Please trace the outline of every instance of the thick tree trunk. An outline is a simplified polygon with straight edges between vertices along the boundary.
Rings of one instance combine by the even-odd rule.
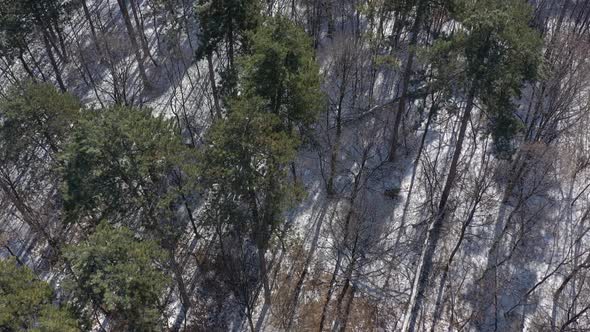
[[[457,169],[462,150],[463,143],[473,107],[476,89],[474,85],[469,93],[458,136],[450,167],[440,199],[437,215],[435,217],[428,230],[423,249],[415,276],[414,283],[408,306],[404,318],[402,329],[403,332],[415,332],[417,317],[424,299],[424,293],[428,285],[430,274],[437,245],[441,235],[441,230],[445,219],[447,204],[457,173]]]

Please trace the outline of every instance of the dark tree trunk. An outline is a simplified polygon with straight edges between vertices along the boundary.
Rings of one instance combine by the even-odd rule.
[[[51,64],[54,70],[58,84],[62,92],[66,92],[67,91],[61,75],[61,71],[53,54],[52,47],[49,42],[47,34],[43,31],[43,39],[47,53],[48,56]]]
[[[398,105],[398,109],[396,114],[392,131],[392,136],[389,157],[389,161],[394,161],[399,143],[398,142],[399,130],[402,118],[405,112],[406,103],[410,80],[412,75],[412,70],[416,52],[415,46],[417,45],[418,37],[426,9],[426,4],[427,0],[418,0],[416,17],[411,30],[411,38],[408,47],[408,57],[402,78],[400,93],[400,100]]]
[[[215,72],[211,52],[207,53],[207,59],[209,78],[212,91],[213,99],[214,103],[215,113],[218,119],[222,119],[221,108],[219,102],[219,98],[215,77]]]
[[[25,49],[26,47],[27,52],[31,58],[31,62],[32,61],[34,66],[37,70],[41,76],[42,80],[45,82],[47,82],[47,78],[44,73],[40,66],[39,62],[37,60],[27,44],[25,44]]]
[[[87,5],[86,0],[81,0],[83,10],[85,18],[89,25],[93,39],[96,49],[100,55],[101,51],[99,40],[97,35],[96,30],[91,14]]]
[[[136,26],[136,33],[138,38],[139,38],[144,58],[148,56],[156,68],[159,64],[155,60],[150,51],[149,46],[147,39],[145,35],[143,21],[141,18],[141,13],[134,0],[130,0],[132,12]]]
[[[29,76],[33,81],[35,80],[35,76],[30,68],[26,62],[23,56],[23,52],[21,51],[19,51],[18,58],[20,61],[23,68],[27,73]]]
[[[416,328],[417,317],[420,310],[432,268],[433,260],[434,256],[441,233],[441,231],[446,214],[447,204],[457,173],[457,169],[462,150],[462,147],[474,103],[476,89],[474,84],[469,93],[458,136],[450,167],[440,199],[437,213],[427,232],[427,236],[425,240],[423,249],[416,273],[410,301],[403,321],[402,331],[407,332],[413,332]]]
[[[131,45],[134,51],[136,60],[138,65],[139,73],[141,79],[143,83],[145,88],[152,87],[147,77],[146,72],[140,50],[136,40],[137,36],[131,21],[128,10],[126,5],[125,0],[117,0],[119,6],[122,13],[127,32],[131,43]]]

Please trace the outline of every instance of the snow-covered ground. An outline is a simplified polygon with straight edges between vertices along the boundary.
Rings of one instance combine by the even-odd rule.
[[[279,247],[268,255],[274,266],[273,292],[278,296],[286,290],[295,290],[303,269],[309,272],[300,287],[299,304],[292,327],[303,331],[319,320],[329,287],[333,283],[332,305],[348,296],[355,300],[347,326],[354,330],[399,331],[428,226],[438,212],[438,203],[455,147],[463,102],[460,98],[441,103],[436,93],[415,99],[405,117],[396,160],[387,161],[399,91],[398,80],[403,66],[374,62],[379,57],[391,56],[402,64],[406,56],[407,35],[400,42],[399,51],[377,53],[352,32],[355,25],[368,28],[353,15],[343,14],[334,37],[328,37],[324,27],[317,55],[329,109],[318,118],[312,143],[303,146],[295,164],[296,173],[307,193],[304,199],[285,215],[289,230],[287,240],[302,253]],[[558,67],[568,59],[554,61],[558,77],[523,89],[519,112],[524,129],[512,161],[496,158],[485,112],[478,106],[470,122],[459,165],[459,174],[452,189],[433,270],[421,314],[422,330],[434,323],[436,330],[475,330],[474,320],[480,320],[482,330],[510,331],[517,330],[541,331],[549,329],[551,319],[580,331],[590,327],[588,271],[590,259],[589,223],[590,185],[589,107],[590,87],[588,39],[558,41],[578,60]],[[176,18],[192,17],[186,30],[175,31],[164,24],[172,18],[152,15],[153,1],[139,1],[144,18],[144,31],[157,67],[149,58],[145,61],[153,87],[141,91],[136,62],[115,0],[87,1],[99,26],[102,49],[108,46],[111,58],[101,60],[81,10],[74,11],[66,30],[71,61],[61,64],[68,89],[88,106],[102,107],[120,100],[179,120],[187,137],[200,138],[211,122],[212,99],[206,61],[195,63],[193,54],[198,44],[193,9],[188,0]],[[34,232],[22,221],[18,211],[3,200],[0,205],[4,210],[0,227],[0,256],[14,255],[41,272],[43,251]],[[186,237],[180,240],[177,261],[184,271],[183,279],[197,304],[208,273],[195,265],[194,254],[206,252],[202,239],[196,239],[188,225]],[[248,328],[236,299],[228,297],[214,319],[227,321],[227,327],[239,331]],[[325,192],[331,169],[331,154],[336,141],[336,111],[342,108],[342,131],[336,160],[333,196]],[[168,299],[170,325],[180,327],[183,323],[178,292],[173,288]],[[282,309],[278,308],[265,320],[264,330],[272,331],[284,329],[278,317]],[[41,61],[42,69],[51,76],[41,42],[30,45]],[[339,15],[352,7],[345,1],[334,9]],[[17,64],[10,67],[18,78],[26,76]],[[14,83],[9,75],[2,76],[4,86]],[[434,104],[438,108],[429,123],[427,117]],[[216,236],[203,226],[203,238]],[[187,315],[196,315],[198,304]],[[546,90],[554,95],[538,97]],[[348,63],[348,69],[342,69],[343,60]],[[263,303],[260,295],[257,315]]]

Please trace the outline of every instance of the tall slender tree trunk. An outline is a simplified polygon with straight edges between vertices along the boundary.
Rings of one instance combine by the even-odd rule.
[[[340,327],[339,332],[345,332],[350,315],[350,313],[356,292],[357,288],[356,284],[353,284],[349,293],[349,297],[344,314],[344,318],[343,319],[342,324]]]
[[[400,237],[404,232],[407,215],[411,202],[412,194],[418,167],[420,163],[420,159],[425,146],[425,142],[429,131],[431,122],[433,117],[436,112],[436,106],[432,105],[430,109],[424,131],[416,157],[413,164],[412,173],[410,183],[406,200],[404,204],[402,215],[400,223],[400,230],[396,239],[396,244],[400,242]]]
[[[583,268],[587,268],[588,265],[590,265],[590,255],[588,255],[582,264],[575,266],[573,270],[565,277],[556,291],[554,292],[552,301],[553,301],[552,305],[551,322],[551,331],[557,331],[557,324],[558,312],[559,300],[562,294],[569,282],[574,280],[576,276]]]
[[[44,73],[40,66],[39,62],[35,57],[30,48],[27,43],[26,45],[25,43],[25,47],[29,56],[30,56],[34,66],[37,70],[41,76],[42,80],[45,82],[47,82],[47,78]]]
[[[23,56],[23,52],[21,49],[18,54],[18,58],[20,61],[23,68],[27,73],[32,80],[35,81],[35,76],[25,60]]]
[[[234,50],[234,36],[233,25],[230,17],[230,21],[228,25],[228,31],[227,35],[228,45],[228,53],[229,67],[232,71],[235,69],[234,60],[234,55],[235,51]]]
[[[260,331],[264,322],[267,313],[271,305],[271,290],[268,275],[267,261],[265,256],[268,246],[269,239],[272,232],[269,228],[271,227],[274,215],[272,211],[271,202],[268,198],[264,204],[263,208],[266,213],[259,213],[259,209],[257,204],[256,193],[250,189],[249,197],[253,220],[256,222],[256,228],[252,237],[256,245],[258,253],[259,269],[259,274],[263,289],[263,306],[255,326],[255,331]],[[266,186],[271,190],[276,185],[275,176],[268,176]],[[281,167],[271,159],[269,162],[270,167]]]
[[[480,302],[479,300],[475,309],[476,314],[473,322],[476,328],[483,328],[487,323],[489,309],[494,308],[494,315],[497,315],[496,303],[490,298],[495,295],[497,286],[495,282],[498,265],[498,259],[502,252],[501,247],[501,242],[505,232],[506,226],[506,218],[509,208],[509,202],[515,188],[518,180],[522,175],[526,167],[526,163],[522,161],[521,152],[515,159],[510,169],[512,170],[510,178],[502,196],[497,217],[494,226],[493,241],[491,246],[487,253],[485,270],[482,277],[479,282],[479,286],[486,287]],[[493,323],[497,323],[496,318]]]
[[[334,182],[336,175],[336,168],[337,168],[339,152],[341,143],[342,129],[342,113],[343,101],[345,97],[346,89],[346,73],[347,69],[346,66],[343,70],[343,78],[341,83],[340,92],[337,109],[336,124],[336,129],[335,140],[334,145],[331,150],[330,161],[330,172],[327,185],[327,192],[330,197],[335,194]]]
[[[342,327],[342,323],[344,315],[342,308],[342,304],[351,286],[352,277],[355,265],[355,258],[357,249],[358,239],[358,233],[355,238],[355,242],[351,252],[351,257],[349,265],[346,270],[345,275],[345,281],[340,294],[337,299],[336,308],[336,320],[334,324],[333,331],[338,331]]]
[[[444,308],[444,304],[443,300],[446,283],[449,275],[450,268],[455,256],[459,250],[462,243],[465,237],[467,229],[473,220],[476,212],[486,190],[478,184],[476,187],[478,188],[477,196],[475,198],[466,221],[462,225],[457,243],[455,245],[444,267],[438,288],[431,328],[430,331],[434,332],[437,325],[441,317]],[[487,141],[483,149],[481,165],[479,171],[478,178],[483,179],[486,175],[488,171],[487,155]]]
[[[139,47],[137,43],[137,36],[131,21],[127,7],[126,0],[117,0],[119,6],[122,14],[131,45],[134,51],[136,60],[138,67],[140,77],[143,83],[145,88],[152,87],[147,77],[145,68]]]
[[[95,46],[99,54],[101,53],[101,49],[95,26],[89,9],[87,5],[86,0],[80,0],[81,2],[85,18],[89,25]]]
[[[437,213],[427,232],[427,235],[416,273],[409,303],[404,318],[402,329],[403,332],[415,332],[417,317],[424,299],[424,293],[427,287],[433,262],[434,255],[441,235],[441,231],[446,214],[447,204],[457,173],[457,169],[462,150],[463,143],[473,107],[476,90],[475,84],[473,82],[472,87],[469,93],[459,132],[450,167],[440,199]]]
[[[51,45],[54,49],[58,57],[61,61],[66,62],[66,60],[65,56],[62,52],[58,46],[58,42],[56,41],[58,38],[52,28],[50,24],[43,24],[46,23],[40,20],[42,19],[37,18],[38,24],[38,25],[47,35],[48,40]]]
[[[323,331],[324,326],[327,314],[327,310],[332,297],[337,276],[338,272],[340,268],[342,257],[340,250],[338,250],[336,263],[334,267],[334,270],[331,277],[327,292],[326,297],[322,311],[318,331],[321,332]]]
[[[218,119],[222,119],[221,109],[219,101],[219,96],[215,78],[215,73],[213,61],[211,52],[208,52],[206,56],[207,58],[208,70],[210,83],[212,91],[213,99],[214,103],[215,113]]]
[[[322,2],[324,8],[327,21],[327,37],[331,39],[332,39],[335,31],[335,24],[334,15],[333,4],[333,0],[325,0]]]
[[[61,75],[61,71],[54,56],[52,49],[52,47],[49,42],[48,37],[45,31],[43,29],[43,39],[47,53],[48,56],[51,64],[54,70],[59,87],[62,92],[66,92],[67,91]]]
[[[144,58],[148,56],[156,68],[158,65],[151,53],[147,39],[145,35],[143,22],[141,16],[140,10],[134,0],[130,0],[132,12],[136,26],[136,32],[137,36],[140,41],[141,46],[143,53]]]
[[[434,310],[433,318],[431,327],[430,331],[434,332],[437,325],[441,317],[444,306],[443,300],[445,287],[448,277],[450,268],[453,262],[455,256],[457,252],[458,252],[463,241],[468,227],[473,219],[478,206],[478,201],[474,203],[471,209],[467,220],[463,224],[460,233],[459,238],[452,251],[443,269],[442,275],[439,284]]]
[[[316,226],[310,249],[307,256],[303,269],[300,276],[296,283],[295,290],[292,297],[291,304],[286,331],[290,331],[292,326],[299,299],[300,294],[312,260],[314,256],[318,246],[319,241],[319,237],[326,212],[328,207],[329,201],[326,201],[321,209],[316,221]]]
[[[411,204],[411,199],[416,176],[422,153],[425,146],[426,139],[430,126],[433,117],[436,112],[436,108],[434,104],[433,104],[430,109],[425,127],[424,132],[422,136],[420,145],[413,165],[411,178],[406,200],[404,204],[402,215],[398,232],[397,231],[396,238],[394,244],[394,248],[398,248],[400,242],[402,238],[405,234],[407,216],[409,208]],[[392,271],[394,267],[394,263],[392,262],[389,267],[389,270],[384,284],[384,288],[387,289],[389,285],[391,279]]]
[[[24,202],[13,181],[7,175],[3,174],[0,178],[0,188],[4,193],[5,197],[11,202],[21,215],[24,222],[36,233],[40,234],[43,238],[54,250],[58,251],[58,245],[49,232],[40,222],[39,216],[37,214],[29,205]]]
[[[182,320],[178,320],[178,324],[186,320],[186,316],[191,306],[191,301],[186,288],[183,277],[182,269],[179,265],[174,256],[174,250],[170,250],[170,261],[175,280],[177,284],[181,302],[181,308],[180,313],[183,317]]]
[[[83,79],[87,85],[91,86],[95,94],[95,96],[102,108],[106,107],[105,106],[100,95],[97,88],[97,84],[88,65],[87,61],[82,51],[82,46],[77,38],[74,39],[78,47],[80,60],[79,65],[79,70]],[[87,75],[88,81],[86,78]]]
[[[59,23],[54,23],[54,28],[56,32],[58,39],[60,47],[64,62],[69,62],[69,58],[66,45],[65,39],[63,34],[63,30],[60,26]]]
[[[258,253],[260,265],[260,272],[263,284],[263,305],[262,309],[255,326],[255,331],[260,331],[271,305],[271,290],[268,279],[268,274],[265,253],[266,250],[259,248]]]
[[[408,56],[401,83],[400,96],[400,100],[398,104],[398,109],[395,118],[392,133],[391,143],[389,154],[389,160],[390,162],[394,161],[398,146],[398,139],[401,120],[405,111],[410,80],[412,75],[412,70],[416,53],[415,45],[417,45],[418,37],[426,9],[427,1],[429,0],[418,0],[416,16],[414,23],[411,30],[411,38],[408,47]]]
[[[347,241],[350,234],[350,224],[352,220],[354,208],[359,189],[367,159],[369,149],[365,149],[360,167],[359,173],[355,176],[351,195],[349,199],[349,209],[345,218],[344,229],[344,233],[342,237],[342,241]],[[329,284],[325,302],[322,311],[319,327],[320,332],[323,330],[327,315],[327,310],[333,294],[336,281],[337,275],[342,263],[342,258],[343,254],[342,250],[339,246],[337,249],[337,258],[333,273]]]

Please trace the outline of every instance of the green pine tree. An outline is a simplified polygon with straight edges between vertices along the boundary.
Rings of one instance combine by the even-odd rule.
[[[521,127],[519,121],[515,116],[515,106],[514,99],[520,96],[524,82],[530,82],[535,78],[540,59],[540,48],[542,44],[541,35],[527,24],[531,19],[531,9],[528,4],[518,1],[499,1],[495,0],[469,1],[460,0],[453,3],[453,14],[465,27],[447,40],[439,41],[433,49],[431,58],[436,69],[440,75],[439,80],[441,84],[461,92],[467,96],[472,93],[474,99],[479,100],[490,120],[490,131],[493,136],[497,154],[501,157],[509,157],[513,151],[511,140]]]
[[[77,99],[70,95],[59,92],[53,86],[46,84],[25,83],[20,87],[10,88],[5,99],[0,102],[0,189],[4,198],[15,207],[23,221],[34,231],[42,236],[54,248],[60,244],[55,242],[42,215],[37,214],[37,207],[42,206],[58,209],[53,198],[60,179],[58,158],[69,136],[71,128],[80,115],[80,105]]]
[[[106,218],[114,222],[124,221],[128,226],[139,225],[153,227],[158,223],[165,204],[170,203],[168,195],[169,184],[167,176],[177,167],[188,148],[184,147],[173,123],[162,116],[154,117],[151,111],[121,107],[87,111],[73,129],[72,138],[61,156],[64,165],[62,169],[63,181],[63,202],[66,221],[70,222],[85,221],[95,224],[99,221]]]
[[[322,94],[320,88],[319,66],[315,62],[311,41],[302,29],[285,17],[270,18],[255,31],[251,33],[251,40],[250,53],[242,57],[240,61],[241,67],[239,85],[243,98],[260,97],[264,103],[259,111],[276,114],[284,126],[276,129],[288,131],[296,128],[306,131],[315,121],[323,105]]]
[[[197,52],[197,60],[203,59],[208,54],[219,51],[222,45],[227,44],[228,59],[231,67],[233,67],[234,60],[241,47],[246,46],[246,32],[255,28],[257,24],[259,11],[258,0],[223,0],[219,1],[211,0],[198,0],[196,8],[200,29],[199,37],[202,44]]]
[[[316,118],[322,104],[318,67],[314,61],[311,42],[302,30],[284,18],[273,18],[261,25],[251,36],[251,53],[240,58],[239,96],[229,102],[230,115],[214,125],[209,136],[209,148],[204,152],[203,165],[204,179],[216,188],[213,192],[225,197],[210,208],[214,213],[238,213],[234,218],[227,216],[218,219],[245,225],[261,250],[265,251],[269,240],[284,207],[284,200],[297,190],[287,179],[286,167],[293,159],[302,138],[300,133],[308,130]],[[232,204],[235,208],[229,208],[224,204]]]
[[[414,331],[430,277],[435,254],[447,212],[447,205],[457,176],[459,160],[471,115],[476,103],[480,103],[482,109],[492,117],[502,117],[502,124],[514,118],[512,98],[518,95],[525,81],[533,79],[535,75],[540,53],[541,40],[537,32],[528,26],[531,16],[530,6],[526,3],[518,0],[456,0],[453,5],[453,17],[462,24],[461,29],[446,39],[437,42],[432,51],[432,59],[438,86],[446,86],[448,95],[465,99],[465,104],[452,158],[440,197],[436,213],[428,230],[418,268],[415,275],[414,286],[403,322],[402,331]],[[513,134],[510,125],[500,129],[507,138]],[[435,318],[440,314],[440,301],[435,304]],[[442,278],[444,284],[447,273]]]
[[[162,307],[160,303],[160,297],[169,283],[169,278],[160,270],[159,265],[165,258],[164,252],[155,242],[147,240],[138,240],[130,230],[124,227],[115,227],[104,221],[97,226],[95,232],[84,241],[76,245],[67,247],[64,251],[64,257],[71,267],[72,275],[65,287],[72,292],[78,305],[86,309],[89,315],[92,310],[97,309],[107,316],[116,331],[158,331],[162,329]]]
[[[0,260],[0,330],[8,332],[25,331],[48,332],[72,332],[80,330],[76,321],[73,316],[67,309],[59,307],[53,304],[53,291],[47,283],[40,280],[27,266],[18,266],[13,259]]]
[[[76,98],[68,94],[64,94],[56,90],[51,84],[24,83],[23,86],[10,88],[6,99],[0,102],[0,149],[1,157],[6,162],[17,163],[19,158],[40,149],[50,155],[52,161],[61,150],[73,124],[79,116],[80,104]],[[45,159],[40,155],[36,157]]]
[[[257,249],[258,273],[259,278],[255,280],[233,273],[225,273],[225,277],[233,287],[234,295],[243,302],[251,329],[255,329],[252,317],[252,301],[257,297],[249,292],[261,284],[264,291],[264,304],[258,322],[262,322],[270,306],[271,297],[265,254],[284,217],[283,212],[300,194],[294,180],[288,178],[287,169],[303,139],[301,133],[309,130],[321,106],[318,67],[314,61],[311,42],[300,28],[283,18],[275,18],[267,21],[251,34],[250,52],[239,60],[239,95],[229,100],[229,115],[224,119],[218,120],[208,134],[207,146],[201,158],[202,181],[209,191],[206,213],[208,222],[226,231],[238,241],[240,247],[246,243],[253,243]],[[250,269],[247,257],[223,257],[222,261],[241,262],[242,267],[231,266],[231,270],[247,274]],[[224,256],[229,254],[222,249]]]
[[[33,29],[32,19],[30,15],[26,15],[25,3],[21,1],[3,0],[0,3],[0,29],[0,55],[4,57],[11,63],[16,58],[20,59],[26,70],[32,78],[34,75],[24,59],[24,55],[27,44],[30,40]]]

